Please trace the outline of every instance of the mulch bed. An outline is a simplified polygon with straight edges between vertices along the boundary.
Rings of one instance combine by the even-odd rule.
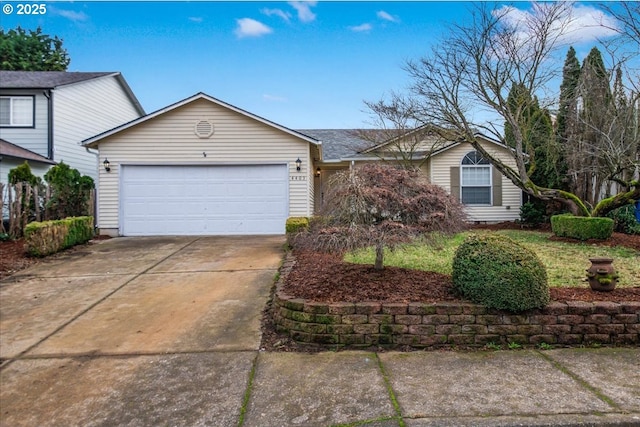
[[[25,252],[24,245],[24,240],[20,239],[20,240],[0,242],[0,280],[28,267],[38,262],[37,258],[28,257]]]
[[[296,262],[282,288],[285,293],[300,298],[323,302],[362,302],[366,301],[409,302],[424,302],[463,301],[454,292],[450,276],[437,273],[392,267],[386,267],[382,270],[375,270],[372,266],[346,263],[338,256],[307,252],[295,253]],[[551,299],[555,301],[608,301],[613,302],[640,301],[640,287],[626,288],[618,288],[610,292],[593,292],[586,281],[584,287],[550,288]]]
[[[409,302],[465,302],[455,294],[450,276],[437,273],[391,267],[386,267],[381,271],[375,270],[372,266],[346,263],[340,256],[307,252],[295,252],[296,262],[283,285],[283,291],[292,296],[322,302],[362,302],[366,301]],[[585,280],[584,287],[550,288],[551,299],[558,302],[573,301],[591,302],[596,301],[621,302],[640,301],[640,287],[618,288],[610,292],[593,292]],[[299,344],[282,334],[278,334],[275,330],[269,306],[263,316],[262,338],[261,349],[271,351],[320,351],[323,349]],[[563,238],[549,237],[553,240],[617,247],[624,246],[640,251],[640,236],[631,236],[615,232],[612,237],[606,241],[597,240],[582,242]],[[496,230],[507,229],[521,229],[520,224],[510,223],[476,225],[471,228]],[[540,231],[550,231],[550,227],[543,226]]]
[[[29,257],[25,250],[25,243],[24,238],[12,241],[4,241],[0,242],[0,280],[12,275],[37,263],[44,259],[44,258]],[[79,245],[61,252],[59,253],[64,253],[84,247],[86,245]],[[92,240],[102,240],[109,239],[109,236],[94,236]],[[56,256],[55,254],[49,257]],[[87,245],[92,243],[90,241]]]
[[[407,302],[424,302],[463,301],[454,293],[451,277],[439,273],[390,267],[385,267],[382,271],[375,270],[372,266],[344,263],[340,256],[306,252],[296,253],[296,264],[290,273],[283,290],[292,296],[323,302],[347,302],[370,301]],[[609,301],[613,302],[640,301],[640,287],[626,288],[618,288],[611,292],[593,292],[585,280],[584,287],[554,288],[550,290],[552,301]],[[615,247],[624,246],[640,251],[640,236],[615,233],[607,241],[597,240],[577,241],[573,239],[550,236],[550,240]],[[514,222],[504,222],[496,224],[484,224],[472,225],[472,229],[502,230],[507,229],[524,229],[521,225]],[[535,230],[540,231],[550,231],[550,225],[546,224]]]

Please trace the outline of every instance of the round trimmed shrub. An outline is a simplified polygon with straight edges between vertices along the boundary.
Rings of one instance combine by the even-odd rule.
[[[457,250],[454,257],[452,278],[455,289],[464,297],[490,308],[501,309],[516,312],[536,308],[541,308],[548,304],[550,298],[545,267],[535,253],[505,236],[494,234],[492,235],[470,235]]]

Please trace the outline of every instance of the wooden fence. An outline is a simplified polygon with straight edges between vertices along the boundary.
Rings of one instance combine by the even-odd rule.
[[[19,238],[23,236],[25,227],[29,222],[61,219],[55,210],[51,209],[52,193],[51,188],[47,186],[32,186],[26,183],[20,183],[13,185],[9,185],[0,183],[0,212],[2,216],[2,221],[0,225],[0,233],[8,234],[12,238]],[[96,205],[95,194],[95,189],[92,189],[87,196],[86,206],[78,206],[78,215],[86,215],[95,217],[95,209]]]

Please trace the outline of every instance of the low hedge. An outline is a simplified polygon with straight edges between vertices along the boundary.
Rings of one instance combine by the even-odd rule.
[[[287,234],[296,233],[305,230],[309,228],[309,218],[305,217],[289,217],[286,222],[285,230]]]
[[[555,235],[561,237],[567,237],[581,240],[596,239],[605,240],[612,236],[614,228],[614,220],[610,218],[598,217],[580,217],[569,214],[553,215],[551,221],[552,230]]]
[[[72,217],[59,220],[29,223],[25,229],[26,250],[29,255],[41,257],[52,254],[75,245],[85,243],[94,236],[93,225],[94,221],[92,216],[85,216],[83,217]]]

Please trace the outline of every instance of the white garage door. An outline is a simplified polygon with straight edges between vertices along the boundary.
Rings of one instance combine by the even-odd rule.
[[[288,215],[288,186],[286,165],[198,166],[132,166],[122,167],[121,208],[120,213],[123,236],[175,235],[230,235],[253,234],[284,234],[286,219]]]

